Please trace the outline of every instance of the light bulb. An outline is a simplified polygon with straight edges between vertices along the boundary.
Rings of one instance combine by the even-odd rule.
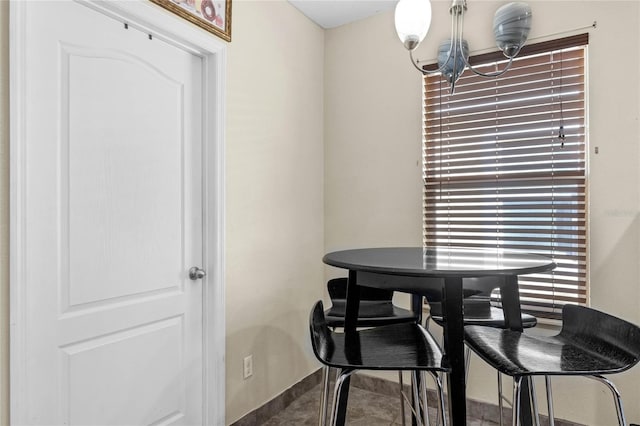
[[[395,9],[395,26],[397,34],[401,41],[408,50],[414,50],[425,37],[429,29],[431,21],[431,7],[430,0],[399,0]]]

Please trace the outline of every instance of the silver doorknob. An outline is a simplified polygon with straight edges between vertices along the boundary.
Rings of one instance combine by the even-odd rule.
[[[195,280],[204,278],[206,276],[206,272],[202,269],[194,266],[195,267],[190,268],[189,271],[189,277],[191,280]]]

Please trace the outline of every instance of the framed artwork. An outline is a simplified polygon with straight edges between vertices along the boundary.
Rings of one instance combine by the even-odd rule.
[[[231,41],[231,6],[232,0],[150,0],[153,2],[204,29],[227,41]]]

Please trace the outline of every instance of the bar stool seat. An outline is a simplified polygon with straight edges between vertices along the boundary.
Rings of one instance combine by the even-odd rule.
[[[612,374],[624,371],[637,362],[636,355],[620,350],[614,346],[597,344],[590,347],[561,335],[549,337],[530,336],[521,332],[477,326],[465,327],[466,342],[479,356],[504,374],[511,376],[534,375],[544,376],[555,375],[579,375]]]

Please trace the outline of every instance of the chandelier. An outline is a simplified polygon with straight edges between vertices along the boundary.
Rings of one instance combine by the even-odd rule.
[[[496,77],[505,73],[511,66],[513,61],[526,41],[530,31],[532,15],[530,7],[526,3],[514,2],[503,5],[495,13],[493,23],[493,30],[497,46],[509,60],[503,70],[491,73],[483,73],[473,68],[469,63],[469,46],[463,35],[464,16],[467,9],[467,0],[452,0],[450,10],[451,18],[451,36],[439,45],[437,58],[438,64],[438,70],[429,71],[420,67],[413,56],[413,52],[425,37],[429,29],[431,21],[431,5],[430,0],[399,0],[395,9],[395,25],[398,36],[409,53],[412,64],[423,74],[431,74],[440,73],[449,82],[453,94],[457,80],[467,67],[478,75],[484,77]]]

